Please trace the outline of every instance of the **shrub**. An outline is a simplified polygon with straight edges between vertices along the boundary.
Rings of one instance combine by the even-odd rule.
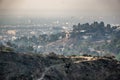
[[[50,52],[48,55],[49,58],[53,59],[57,59],[58,58],[57,54],[53,53],[55,52]]]

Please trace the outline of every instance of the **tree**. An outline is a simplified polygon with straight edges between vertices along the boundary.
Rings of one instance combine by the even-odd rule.
[[[108,23],[106,27],[109,29],[111,28],[111,25],[109,24]]]
[[[53,52],[50,52],[48,55],[49,58],[53,59],[57,59],[58,57],[58,55]]]
[[[99,26],[100,24],[100,27],[104,27],[104,22],[100,22]]]

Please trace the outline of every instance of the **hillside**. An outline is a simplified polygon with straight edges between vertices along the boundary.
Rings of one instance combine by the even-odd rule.
[[[5,52],[0,52],[0,80],[119,80],[120,78],[120,62],[114,59],[102,57],[90,57],[78,56],[68,57],[57,55],[53,53],[51,53],[48,55],[44,55],[28,53],[24,54],[23,53]]]
[[[115,55],[119,53],[119,49],[117,50],[115,49],[118,49],[114,46],[117,46],[113,44],[113,47],[110,47],[109,45],[113,39],[117,34],[119,30],[118,28],[120,27],[116,26],[112,26],[109,24],[105,25],[104,22],[99,22],[101,23],[95,22],[91,24],[88,23],[82,24],[79,23],[78,25],[73,25],[73,30],[68,32],[66,32],[66,36],[61,39],[59,39],[55,41],[51,42],[46,45],[45,44],[44,52],[48,52],[52,51],[58,53],[64,54],[65,55],[69,55],[73,54],[78,55],[87,54],[99,56],[108,55]],[[53,37],[52,39],[54,39]]]
[[[19,52],[25,52],[30,53],[28,52],[37,53],[46,53],[53,52],[65,55],[69,55],[73,54],[77,55],[88,54],[96,56],[111,55],[118,55],[120,50],[119,49],[119,41],[115,41],[114,39],[117,35],[119,38],[119,34],[118,36],[120,29],[119,31],[119,26],[112,26],[109,24],[105,25],[104,22],[94,22],[90,24],[88,23],[82,24],[78,23],[77,25],[73,25],[72,29],[71,30],[67,30],[67,29],[63,31],[57,33],[49,34],[32,35],[30,36],[22,36],[13,40],[10,40],[6,42],[0,42],[0,47],[3,46],[11,47],[14,51]],[[113,43],[116,42],[118,43]]]

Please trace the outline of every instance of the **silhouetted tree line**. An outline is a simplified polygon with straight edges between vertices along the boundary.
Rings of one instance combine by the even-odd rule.
[[[76,37],[81,36],[86,34],[90,34],[91,35],[95,38],[104,38],[104,36],[112,35],[115,31],[117,28],[116,26],[113,27],[109,24],[108,24],[105,26],[104,22],[99,22],[101,23],[95,22],[91,24],[88,23],[82,24],[79,23],[78,25],[73,25],[73,30],[71,34],[71,37]]]

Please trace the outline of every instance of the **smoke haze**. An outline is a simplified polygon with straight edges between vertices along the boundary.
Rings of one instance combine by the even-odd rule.
[[[116,16],[120,16],[120,7],[119,9],[120,1],[118,0],[0,0],[0,12],[4,14],[12,14],[27,15],[31,15],[52,16],[64,15],[65,16],[69,15],[72,16],[76,15],[91,16],[95,15],[98,16],[96,15],[110,16],[108,15],[113,16],[111,15]]]

